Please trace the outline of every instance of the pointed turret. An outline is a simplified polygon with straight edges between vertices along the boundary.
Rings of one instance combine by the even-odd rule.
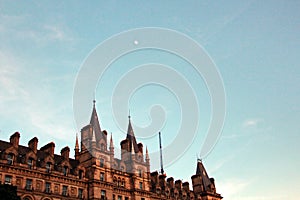
[[[79,146],[78,139],[78,135],[76,132],[76,138],[75,147],[74,152],[75,150],[75,160],[78,160],[79,158]]]
[[[110,144],[109,148],[111,153],[114,154],[114,147],[113,143],[112,132],[111,135],[110,140]]]
[[[130,143],[129,144],[129,152],[132,152],[137,153],[139,151],[138,147],[134,133],[131,122],[130,115],[129,116],[128,115],[129,121],[127,133],[127,139],[128,139]]]
[[[95,137],[97,142],[101,140],[103,138],[106,143],[106,135],[102,132],[99,120],[97,113],[95,103],[96,105],[96,101],[94,99],[93,104],[93,108],[91,117],[90,122],[91,127],[92,125],[93,130],[95,133]]]
[[[149,162],[150,160],[148,150],[146,145],[146,159],[145,157],[146,162]]]
[[[147,147],[146,145],[146,151],[145,160],[147,167],[147,172],[151,173],[150,172],[150,159]]]

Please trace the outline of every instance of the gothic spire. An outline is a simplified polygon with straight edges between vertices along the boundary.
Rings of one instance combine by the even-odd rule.
[[[111,132],[110,143],[110,148],[114,148],[113,143],[112,134]]]
[[[149,161],[150,160],[148,150],[146,145],[146,159],[145,157],[146,161]]]
[[[99,141],[102,137],[106,142],[106,138],[104,134],[102,133],[99,121],[98,115],[96,109],[96,102],[97,101],[93,100],[93,108],[91,117],[90,122],[91,127],[92,125],[93,130],[95,133],[95,141]]]
[[[79,149],[78,135],[76,132],[76,140],[75,145],[75,149]]]
[[[129,114],[128,119],[129,117],[129,121],[127,133],[127,138],[130,142],[130,149],[128,149],[132,152],[133,152],[137,153],[139,151],[136,140],[132,126],[131,121],[131,117]],[[133,147],[133,151],[132,149]]]

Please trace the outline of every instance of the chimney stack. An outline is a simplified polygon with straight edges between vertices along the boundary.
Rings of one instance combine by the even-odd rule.
[[[15,132],[14,134],[10,136],[10,143],[16,148],[18,148],[19,144],[20,133],[19,132]]]
[[[28,143],[28,147],[35,153],[37,153],[37,149],[38,141],[37,137],[35,137],[31,139]]]
[[[46,145],[40,148],[40,150],[50,154],[53,158],[54,157],[54,153],[55,143],[51,142]]]
[[[61,156],[65,158],[64,159],[68,160],[69,158],[70,148],[68,146],[64,147],[61,151]]]

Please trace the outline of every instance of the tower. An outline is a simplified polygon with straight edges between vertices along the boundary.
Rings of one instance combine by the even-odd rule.
[[[202,200],[211,200],[209,199],[219,200],[223,198],[220,194],[216,193],[216,189],[214,179],[209,177],[203,164],[201,160],[199,159],[198,158],[197,165],[196,174],[191,177],[192,181],[193,189],[194,193],[197,197],[201,197]]]

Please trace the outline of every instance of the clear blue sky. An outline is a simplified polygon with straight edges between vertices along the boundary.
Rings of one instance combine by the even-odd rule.
[[[217,66],[222,76],[227,98],[227,110],[226,119],[221,137],[212,152],[203,160],[209,175],[216,179],[217,191],[227,199],[237,200],[250,199],[293,199],[300,194],[300,157],[300,127],[299,123],[300,115],[300,71],[299,67],[300,39],[300,1],[184,1],[129,1],[97,1],[86,3],[78,1],[17,1],[4,1],[0,0],[0,140],[7,140],[14,131],[21,132],[21,143],[26,145],[29,139],[35,136],[39,137],[39,147],[51,141],[55,141],[57,154],[66,145],[73,147],[76,133],[80,131],[74,123],[72,102],[74,83],[83,61],[98,44],[113,35],[132,28],[153,27],[169,28],[183,33],[194,39],[205,49]],[[167,174],[175,178],[190,181],[190,176],[195,173],[196,163],[196,154],[199,154],[211,115],[209,94],[201,77],[197,77],[184,63],[166,53],[157,51],[140,51],[118,60],[113,64],[96,91],[97,107],[102,127],[112,133],[117,146],[125,134],[114,123],[109,97],[114,85],[131,66],[155,61],[179,68],[194,89],[199,103],[201,124],[193,143],[182,157],[166,167]],[[143,126],[149,124],[149,108],[154,104],[162,104],[167,112],[167,120],[163,128],[163,145],[171,144],[173,133],[177,129],[180,118],[180,109],[176,100],[166,89],[154,84],[137,91],[128,102],[121,103],[120,107],[130,107],[134,126]],[[157,137],[149,142],[141,139],[151,152],[157,151]],[[124,121],[121,128],[126,130],[128,113],[124,113]],[[151,159],[152,170],[156,170],[158,161]],[[118,66],[124,66],[121,71]],[[153,98],[154,93],[158,94]]]

